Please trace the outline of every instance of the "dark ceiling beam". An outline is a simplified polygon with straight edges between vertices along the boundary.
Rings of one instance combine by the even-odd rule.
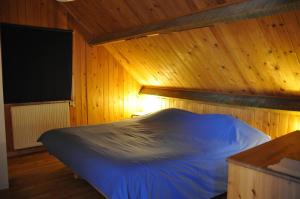
[[[192,100],[209,103],[218,104],[222,104],[240,106],[254,107],[281,110],[300,111],[300,97],[284,97],[266,96],[244,95],[240,95],[224,93],[206,92],[201,91],[197,90],[185,89],[172,88],[156,87],[149,87],[145,86],[141,89],[140,94],[156,95],[159,96],[175,98]]]
[[[104,34],[89,41],[90,44],[101,44],[123,40],[127,40],[141,37],[154,35],[191,29],[205,27],[210,26],[217,23],[221,23],[253,18],[271,15],[277,13],[291,10],[300,8],[300,0],[247,0],[239,3],[233,4],[226,6],[204,11],[199,12],[189,15],[179,17],[172,19],[151,24],[148,24],[131,28],[126,30]]]

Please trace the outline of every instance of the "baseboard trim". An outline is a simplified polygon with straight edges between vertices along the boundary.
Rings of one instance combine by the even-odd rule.
[[[42,146],[36,146],[38,147],[34,147],[23,149],[17,150],[8,152],[7,157],[8,155],[8,159],[9,158],[20,156],[32,154],[34,153],[46,151],[46,148]]]

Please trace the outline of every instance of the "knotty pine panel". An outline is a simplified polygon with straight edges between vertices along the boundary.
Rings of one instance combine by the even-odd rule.
[[[138,95],[141,85],[135,80],[125,70],[105,48],[101,46],[88,47],[87,54],[87,85],[88,113],[88,123],[91,124],[114,121],[130,117],[133,113],[137,111],[138,106],[137,105]]]
[[[300,129],[300,112],[286,111],[282,111],[267,109],[256,108],[240,107],[231,106],[223,105],[207,104],[195,101],[190,100],[178,99],[174,98],[160,97],[148,95],[140,95],[140,107],[147,106],[147,104],[143,104],[143,101],[147,101],[147,98],[150,96],[152,102],[154,101],[157,106],[153,108],[156,110],[168,108],[178,108],[201,114],[211,114],[215,113],[222,114],[228,114],[240,119],[241,120],[271,136],[273,138],[279,137],[293,131]]]
[[[106,33],[118,31],[147,24],[153,23],[170,19],[177,17],[186,15],[201,11],[215,8],[243,1],[244,0],[159,0],[161,1],[153,0],[145,0],[141,1],[135,0],[129,0],[125,1],[115,0],[106,1],[92,0],[86,1],[80,0],[82,1],[76,1],[65,3],[61,3],[68,11],[72,16],[80,22],[81,29],[83,30],[84,34],[88,40],[94,39],[97,37]]]
[[[70,120],[72,126],[83,125],[90,123],[98,123],[112,121],[130,117],[136,110],[137,94],[139,92],[140,86],[106,50],[102,47],[90,47],[78,30],[78,23],[71,17],[67,13],[56,1],[52,0],[0,0],[0,22],[54,28],[69,29],[73,29],[73,83],[72,98],[74,102],[70,109]],[[7,128],[7,139],[8,151],[13,151],[12,133],[9,114],[6,114]],[[93,57],[91,52],[95,52],[96,59]],[[10,109],[7,105],[6,112]]]
[[[51,28],[55,28],[68,29],[68,23],[67,14],[56,1],[48,0],[0,0],[0,16],[1,22],[17,24],[26,25],[45,27]]]
[[[230,199],[240,198],[249,199],[253,198],[260,199],[277,198],[281,198],[298,199],[300,194],[300,185],[299,181],[289,179],[286,177],[279,176],[277,173],[272,175],[271,172],[261,172],[260,169],[252,169],[251,166],[242,166],[238,164],[229,163],[228,171],[229,175],[228,191],[227,198]]]
[[[17,24],[52,28],[69,29],[73,29],[74,23],[65,11],[61,7],[56,1],[48,0],[0,0],[0,16],[1,22]],[[86,77],[85,67],[86,69],[85,60],[85,47],[86,43],[79,33],[74,29],[73,40],[73,88],[72,97],[74,101],[75,106],[70,108],[71,117],[71,125],[87,124],[86,95],[86,85],[85,81]]]
[[[78,30],[73,29],[73,69],[72,73],[73,78],[72,87],[72,99],[74,103],[70,108],[70,113],[71,125],[75,126],[78,125],[82,125],[87,124],[87,93],[86,66],[86,53],[87,45],[88,45],[84,39],[77,31]]]
[[[297,10],[270,16],[228,23],[217,24],[213,26],[143,38],[135,39],[123,42],[114,43],[104,45],[108,50],[142,85],[199,89],[204,91],[227,92],[231,92],[239,94],[249,94],[283,96],[300,96],[300,27],[299,23],[300,19],[300,11]]]

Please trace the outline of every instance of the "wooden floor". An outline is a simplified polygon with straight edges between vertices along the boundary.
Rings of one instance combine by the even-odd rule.
[[[0,191],[0,199],[25,199],[29,198],[38,199],[47,198],[52,199],[69,198],[82,199],[86,198],[91,199],[101,199],[105,198],[102,196],[92,187],[85,181],[81,179],[75,179],[71,170],[62,164],[62,163],[46,152],[41,152],[35,154],[12,158],[9,159],[9,170],[10,190]]]
[[[0,191],[0,199],[50,199],[60,199],[64,198],[81,199],[104,199],[104,197],[100,194],[84,180],[80,179],[75,179],[71,170],[55,158],[46,152],[40,152],[34,154],[11,158],[8,161],[9,170],[10,190]],[[213,199],[226,199],[226,194],[224,194]]]

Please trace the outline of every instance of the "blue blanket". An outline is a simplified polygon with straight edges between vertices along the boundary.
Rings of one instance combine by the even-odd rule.
[[[215,114],[197,114],[177,109],[167,109],[155,113],[128,120],[106,124],[71,128],[56,129],[44,133],[39,139],[50,153],[54,155],[108,198],[115,199],[157,199],[210,198],[227,191],[227,167],[226,158],[234,154],[268,141],[269,137],[239,120],[227,115]]]

